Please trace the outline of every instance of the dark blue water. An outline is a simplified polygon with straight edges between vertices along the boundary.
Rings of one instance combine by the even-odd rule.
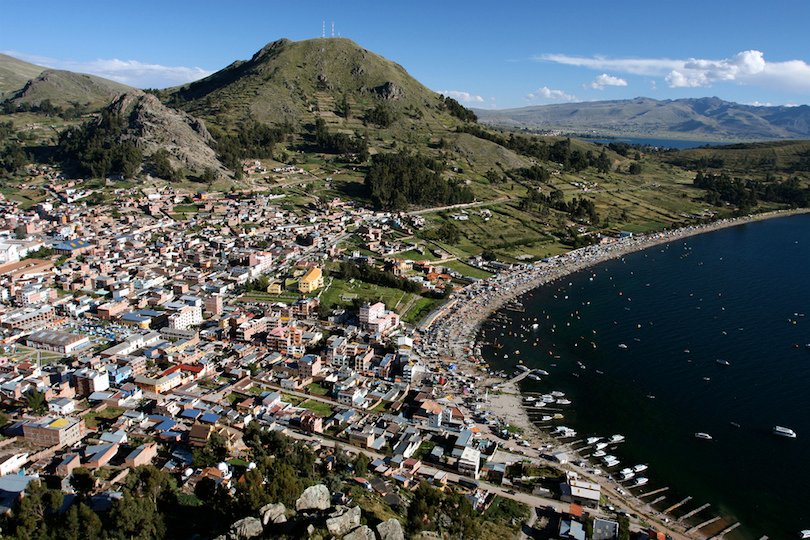
[[[684,149],[695,148],[705,146],[718,146],[732,143],[670,139],[644,138],[636,138],[629,137],[625,138],[600,139],[598,138],[583,138],[584,141],[603,144],[608,144],[612,142],[622,142],[634,145],[650,146],[662,148],[667,148]]]
[[[527,366],[544,368],[551,373],[545,382],[525,381],[524,391],[564,390],[573,402],[561,422],[578,430],[581,436],[623,433],[628,441],[615,452],[625,465],[649,463],[650,487],[671,486],[664,508],[688,494],[695,498],[680,514],[708,501],[712,511],[740,521],[743,526],[732,534],[737,537],[795,538],[800,529],[810,528],[810,352],[804,345],[810,342],[810,215],[799,215],[743,225],[663,245],[591,268],[523,296],[526,313],[505,312],[512,320],[511,328],[523,336],[502,336],[501,325],[484,327],[484,341],[505,343],[502,349],[485,346],[484,354],[496,368],[514,366],[516,349]],[[793,441],[772,435],[774,425],[789,426],[799,434]],[[695,439],[694,432],[711,433],[713,441]],[[536,331],[524,330],[536,317],[542,326]],[[729,367],[716,363],[717,358],[729,361]]]

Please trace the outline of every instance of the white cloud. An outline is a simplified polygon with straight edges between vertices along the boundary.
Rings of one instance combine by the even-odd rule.
[[[755,101],[747,103],[747,104],[751,106],[758,107],[770,107],[774,105],[770,102],[766,102]]]
[[[463,91],[451,90],[443,90],[438,92],[445,96],[450,97],[458,101],[468,103],[480,103],[484,102],[484,98],[479,95],[474,95],[468,92]]]
[[[557,54],[536,55],[535,60],[587,68],[594,70],[605,70],[636,75],[653,76],[661,76],[672,88],[695,87],[706,87],[718,82],[735,82],[739,84],[779,88],[796,92],[810,92],[810,64],[802,60],[777,61],[773,62],[766,60],[763,52],[756,50],[746,50],[728,58],[715,59],[627,58],[608,58],[600,56],[587,57]]]
[[[530,93],[526,97],[530,100],[534,100],[541,99],[557,101],[575,101],[577,100],[576,96],[568,94],[561,90],[554,89],[544,86]]]
[[[624,87],[628,85],[627,80],[604,73],[595,78],[589,85],[591,88],[600,90],[607,86],[611,86]]]
[[[79,61],[58,59],[26,54],[14,51],[1,51],[5,54],[46,67],[96,75],[138,88],[145,88],[149,87],[160,88],[182,84],[199,79],[211,74],[213,72],[197,67],[175,66],[147,63],[136,60],[104,59],[98,59],[90,61]]]

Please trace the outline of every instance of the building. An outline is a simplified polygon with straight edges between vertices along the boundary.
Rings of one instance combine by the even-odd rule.
[[[54,308],[48,304],[37,308],[30,307],[17,309],[0,316],[0,326],[7,329],[14,330],[33,330],[45,327],[54,321],[55,315]]]
[[[109,375],[106,369],[98,370],[86,368],[81,368],[75,372],[75,382],[77,395],[84,396],[88,396],[96,392],[102,392],[110,388]]]
[[[10,474],[18,472],[28,460],[29,454],[27,453],[18,453],[5,456],[0,459],[0,476],[4,476]]]
[[[300,278],[298,286],[299,290],[302,294],[307,294],[323,287],[324,283],[323,278],[322,271],[319,267],[315,267],[308,270],[305,275]]]
[[[67,397],[63,397],[58,399],[48,402],[48,406],[49,412],[60,415],[69,415],[75,411],[75,401]]]
[[[202,309],[200,306],[193,306],[185,305],[177,311],[168,316],[168,327],[172,329],[184,329],[201,324],[203,322]]]
[[[220,295],[213,295],[208,297],[204,301],[204,308],[205,312],[213,316],[217,316],[223,314],[223,297]]]
[[[593,524],[593,531],[592,540],[617,540],[619,536],[619,524],[615,521],[599,518],[595,518]]]
[[[85,429],[83,420],[70,417],[49,417],[34,420],[24,423],[22,427],[23,431],[23,436],[26,441],[38,446],[49,447],[59,445],[71,445],[80,441],[84,435]]]
[[[89,242],[79,239],[75,239],[57,244],[53,247],[55,253],[72,257],[77,256],[89,250],[92,246]]]
[[[88,337],[82,335],[43,329],[30,334],[26,339],[26,345],[33,348],[60,353],[60,354],[69,355],[77,351],[90,345],[90,341]]]
[[[577,474],[569,471],[566,475],[566,481],[561,484],[561,501],[576,503],[588,507],[595,508],[599,505],[601,494],[601,487],[596,483],[581,480]]]
[[[149,443],[147,444],[143,444],[134,449],[125,459],[125,464],[129,467],[135,467],[150,464],[157,454],[157,445],[154,443]]]
[[[25,307],[38,305],[50,302],[57,299],[57,293],[55,289],[49,288],[44,288],[40,286],[28,285],[17,290],[15,294],[15,301],[18,306]]]
[[[461,455],[458,459],[457,466],[460,474],[470,476],[476,479],[479,477],[480,467],[480,451],[471,447],[465,447]]]
[[[399,316],[393,311],[386,310],[385,304],[380,301],[372,305],[368,304],[361,306],[359,315],[360,325],[363,329],[373,333],[378,333],[383,335],[399,325],[400,321]]]

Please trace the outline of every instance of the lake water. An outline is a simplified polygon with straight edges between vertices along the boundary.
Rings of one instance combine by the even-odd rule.
[[[524,295],[525,314],[507,311],[515,337],[499,326],[485,325],[482,341],[502,343],[502,348],[484,346],[483,355],[497,369],[513,367],[516,359],[551,372],[544,382],[524,380],[523,391],[564,391],[573,404],[564,408],[565,419],[557,422],[577,429],[581,438],[622,433],[628,440],[614,451],[624,466],[648,463],[649,486],[635,492],[670,486],[666,500],[656,506],[661,510],[690,495],[695,499],[674,514],[678,516],[707,502],[712,507],[696,518],[709,519],[712,511],[742,522],[731,538],[796,538],[799,530],[810,527],[810,350],[804,346],[810,342],[810,215],[800,215],[747,224],[681,240],[601,264]],[[798,439],[779,438],[771,433],[775,424],[795,429]],[[709,432],[713,441],[695,439],[695,432]],[[541,328],[529,329],[536,317]]]
[[[634,145],[651,146],[665,148],[685,149],[706,146],[718,146],[729,143],[689,140],[668,139],[646,138],[631,138],[614,138],[610,139],[588,138],[583,138],[582,140],[593,143],[608,144],[612,142],[622,142]]]

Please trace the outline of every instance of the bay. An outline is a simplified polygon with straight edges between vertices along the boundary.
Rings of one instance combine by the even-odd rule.
[[[744,224],[655,247],[595,266],[523,295],[526,313],[504,312],[511,320],[512,336],[499,327],[485,326],[482,341],[500,343],[502,347],[484,346],[483,355],[496,370],[512,367],[517,357],[529,367],[544,369],[551,374],[542,382],[525,380],[522,391],[564,390],[573,404],[565,408],[562,424],[576,428],[581,436],[624,434],[628,440],[615,452],[625,466],[649,463],[650,487],[671,486],[663,508],[690,494],[695,501],[679,513],[709,502],[712,508],[699,518],[718,513],[743,524],[730,538],[791,538],[810,525],[807,489],[810,478],[810,348],[810,253],[810,215],[800,215]],[[795,440],[773,436],[773,425],[789,426],[799,434]],[[694,438],[696,431],[712,434],[712,442]],[[540,328],[530,329],[535,318]]]

